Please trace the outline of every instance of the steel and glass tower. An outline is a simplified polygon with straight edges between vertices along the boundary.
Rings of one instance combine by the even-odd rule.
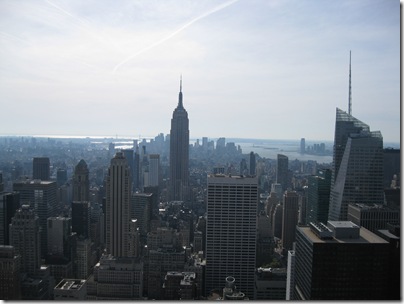
[[[188,199],[189,183],[189,125],[188,114],[183,106],[182,83],[182,78],[180,84],[179,100],[178,105],[175,109],[171,120],[170,141],[170,192],[171,200],[184,200]]]
[[[347,113],[337,108],[336,113],[333,165],[330,199],[329,214],[328,220],[347,220],[347,211],[349,203],[378,204],[383,204],[383,139],[380,131],[370,131],[369,126]]]

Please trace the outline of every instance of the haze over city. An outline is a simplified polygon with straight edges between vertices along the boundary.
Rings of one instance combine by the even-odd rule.
[[[334,140],[335,108],[348,109],[349,52],[352,51],[352,115],[369,124],[373,130],[380,130],[385,142],[400,142],[400,13],[398,1],[245,1],[122,1],[118,3],[103,1],[53,1],[0,1],[0,106],[7,111],[0,123],[0,135],[153,136],[161,132],[168,133],[173,109],[177,103],[180,74],[183,78],[184,105],[190,116],[190,138],[206,136],[216,137],[294,139],[304,137],[316,140]]]

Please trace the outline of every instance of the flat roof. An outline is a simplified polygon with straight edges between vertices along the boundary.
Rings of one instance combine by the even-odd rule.
[[[359,238],[351,239],[347,238],[339,239],[334,238],[330,239],[321,239],[313,232],[309,226],[298,226],[300,227],[296,227],[301,230],[308,239],[313,243],[373,243],[388,244],[388,242],[383,239],[370,231],[362,227],[360,229],[360,234]]]

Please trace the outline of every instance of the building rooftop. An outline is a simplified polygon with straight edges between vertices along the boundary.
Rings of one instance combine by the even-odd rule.
[[[363,244],[370,243],[388,243],[380,237],[365,228],[361,227],[359,231],[359,237],[350,239],[351,238],[337,238],[333,237],[332,239],[321,239],[313,232],[309,226],[299,226],[298,229],[300,229],[309,240],[313,243],[365,243]],[[348,225],[350,224],[345,224]]]
[[[55,289],[72,290],[79,290],[86,282],[86,280],[65,279],[64,279],[55,287]]]

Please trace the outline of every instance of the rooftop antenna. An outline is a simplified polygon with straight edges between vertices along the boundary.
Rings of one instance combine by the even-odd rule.
[[[349,101],[348,114],[351,115],[352,115],[352,97],[351,80],[351,49],[350,51],[350,55],[349,72]]]

